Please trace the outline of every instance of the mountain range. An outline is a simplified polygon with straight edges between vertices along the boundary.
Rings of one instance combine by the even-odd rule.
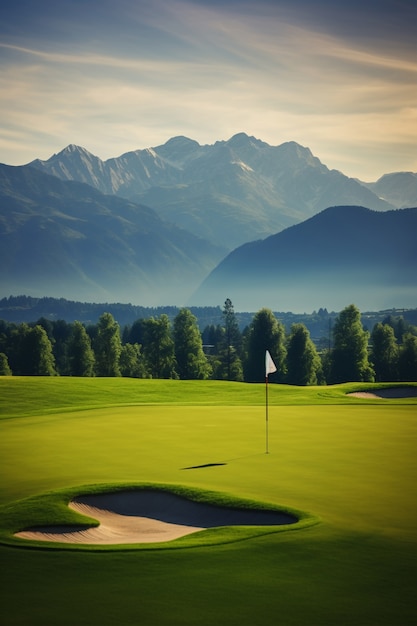
[[[411,228],[394,208],[417,205],[417,175],[409,172],[387,174],[374,183],[364,183],[327,168],[310,150],[292,141],[275,147],[242,133],[205,147],[186,137],[174,137],[161,146],[139,150],[105,161],[72,144],[46,161],[36,160],[22,167],[0,166],[0,295],[21,294],[100,302],[128,302],[145,306],[203,304],[217,305],[230,297],[241,310],[267,306],[307,311],[313,308],[342,306],[354,300],[361,282],[368,308],[376,310],[387,299],[387,307],[415,306],[409,297],[414,285],[408,268],[416,269],[415,259],[390,241],[386,228]],[[383,299],[383,280],[374,273],[375,266],[387,269],[386,259],[390,259],[398,277],[408,277],[398,291],[390,274]],[[272,291],[262,292],[263,275],[270,273]],[[384,241],[376,256],[365,254],[368,249],[375,252],[372,241]],[[375,292],[375,279],[381,286],[379,301],[370,303]],[[358,267],[369,280],[358,281]],[[321,250],[323,258],[317,263],[315,247]],[[384,223],[376,216],[395,215]],[[369,210],[373,219],[365,219],[363,211]],[[352,235],[366,231],[365,240]],[[330,281],[328,266],[334,270]],[[357,280],[347,279],[350,272]]]
[[[381,199],[373,190],[335,170],[328,169],[309,149],[294,142],[273,146],[240,132],[228,140],[202,146],[195,141],[184,137],[172,138],[162,146],[129,152],[119,157],[103,161],[83,148],[72,145],[45,161],[35,160],[28,165],[65,180],[74,180],[87,183],[105,194],[114,194],[155,209],[161,217],[230,251],[241,244],[276,233],[291,225],[298,223],[332,205],[360,205],[377,210],[398,208],[397,204]]]

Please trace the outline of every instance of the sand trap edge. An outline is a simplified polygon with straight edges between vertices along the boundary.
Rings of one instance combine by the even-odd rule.
[[[376,399],[380,400],[389,399],[405,399],[417,397],[417,386],[401,386],[399,387],[387,387],[376,389],[366,389],[348,393],[345,395],[352,397],[367,399]]]
[[[5,532],[0,529],[0,543],[22,548],[74,550],[136,550],[192,548],[224,544],[244,540],[271,533],[296,531],[313,526],[321,522],[320,518],[308,512],[264,502],[249,500],[218,492],[186,488],[180,485],[164,485],[152,483],[126,484],[89,485],[68,490],[61,490],[35,496],[7,505],[8,510],[12,509],[15,520],[12,525],[15,530]],[[232,526],[204,528],[200,531],[196,528],[192,533],[180,538],[160,543],[97,544],[49,542],[17,538],[14,532],[48,526],[48,511],[53,511],[55,515],[51,515],[49,519],[56,519],[56,508],[65,508],[71,517],[64,515],[60,518],[59,525],[78,525],[82,522],[98,525],[92,518],[86,518],[79,515],[72,516],[68,506],[72,499],[82,496],[105,494],[110,492],[133,491],[145,491],[154,490],[171,493],[187,499],[193,498],[193,502],[222,507],[243,508],[274,511],[295,516],[299,520],[291,524],[265,526]],[[36,501],[38,514],[30,519],[27,513],[28,507],[33,514],[33,501]]]

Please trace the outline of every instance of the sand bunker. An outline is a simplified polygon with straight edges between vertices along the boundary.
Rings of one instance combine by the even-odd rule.
[[[360,398],[371,399],[389,399],[402,398],[417,397],[417,387],[399,387],[397,388],[392,388],[378,389],[372,392],[356,392],[347,394],[347,395]]]
[[[209,528],[222,526],[245,525],[255,526],[292,524],[298,521],[295,516],[277,511],[254,509],[231,509],[195,502],[171,493],[154,490],[136,490],[78,497],[69,504],[70,508],[99,521],[101,525],[92,528],[54,526],[30,529],[16,533],[17,537],[33,540],[66,543],[110,544],[152,543],[170,541],[183,536]]]

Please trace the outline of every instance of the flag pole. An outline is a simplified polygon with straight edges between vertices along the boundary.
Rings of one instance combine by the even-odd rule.
[[[268,411],[268,377],[269,373],[273,373],[277,371],[275,364],[268,350],[266,350],[265,355],[265,406],[266,428],[266,454],[270,453],[269,452],[268,430],[269,426]]]
[[[266,420],[266,454],[270,453],[269,452],[269,448],[268,443],[269,445],[268,436],[269,423],[268,416],[268,374],[266,374],[265,381],[265,396],[266,416],[265,414]]]

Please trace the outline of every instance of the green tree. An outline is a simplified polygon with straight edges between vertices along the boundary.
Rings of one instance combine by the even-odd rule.
[[[203,347],[206,346],[210,353],[215,354],[218,352],[220,345],[224,339],[224,328],[219,324],[216,325],[212,324],[206,326],[203,331],[202,334]]]
[[[403,337],[403,343],[400,349],[399,356],[399,377],[401,381],[408,381],[413,382],[417,381],[417,336],[407,332]]]
[[[24,357],[22,361],[23,371],[20,373],[24,375],[45,376],[51,376],[56,375],[55,362],[51,342],[44,328],[40,325],[30,328],[26,325],[22,323],[22,340],[20,346],[23,352]]]
[[[393,328],[394,333],[398,343],[401,345],[403,341],[403,337],[406,333],[411,332],[412,328],[408,321],[405,320],[403,316],[397,316],[389,315],[384,319],[382,323],[388,325]]]
[[[120,368],[122,377],[142,378],[146,378],[146,370],[143,356],[141,352],[141,347],[138,343],[133,344],[127,343],[122,346],[120,358]]]
[[[104,313],[100,316],[97,328],[97,336],[94,343],[94,350],[96,362],[96,372],[98,376],[116,377],[121,375],[119,363],[121,351],[121,347],[120,328],[118,324],[110,313]]]
[[[72,333],[69,340],[68,351],[68,355],[70,366],[70,374],[74,376],[90,377],[94,375],[95,357],[91,345],[90,337],[88,335],[85,328],[81,322],[75,321],[73,324]]]
[[[125,327],[124,334],[124,343],[144,345],[145,329],[145,319],[136,319],[130,327]]]
[[[38,324],[32,327],[25,323],[12,326],[7,340],[2,342],[2,350],[7,356],[10,368],[15,376],[54,376],[57,374],[55,364],[55,359],[52,350],[52,345],[44,328]]]
[[[69,343],[73,330],[73,325],[63,320],[56,320],[53,324],[53,337],[54,341],[52,342],[57,371],[62,375],[66,375],[70,374],[70,362],[68,352]]]
[[[46,318],[44,317],[40,317],[33,326],[41,326],[45,331],[53,347],[54,341],[54,323]]]
[[[294,323],[291,328],[291,332],[288,339],[286,363],[287,363],[287,383],[295,385],[316,385],[319,380],[319,373],[321,369],[321,362],[315,346],[305,325],[301,323]]]
[[[224,322],[224,330],[223,337],[218,354],[219,366],[217,370],[217,378],[238,381],[243,381],[243,368],[241,359],[242,347],[242,335],[240,331],[233,305],[229,298],[225,301],[222,314]]]
[[[224,329],[220,324],[214,325],[212,324],[205,327],[202,333],[203,348],[205,351],[207,358],[212,369],[212,379],[223,379],[219,372],[221,365],[219,354],[224,337]]]
[[[7,354],[9,365],[14,375],[23,375],[26,369],[25,364],[25,358],[26,354],[25,349],[25,337],[30,331],[28,324],[24,323],[18,325],[14,324],[10,327],[9,336],[2,341],[2,351]]]
[[[234,346],[228,346],[228,348],[222,348],[213,363],[213,378],[220,380],[228,380],[240,382],[244,380],[243,366],[242,361],[238,355]]]
[[[371,359],[375,374],[375,379],[377,382],[390,381],[394,381],[398,380],[398,363],[399,351],[393,327],[387,324],[377,323],[372,330],[371,339],[372,346],[371,355]]]
[[[170,321],[166,314],[162,314],[158,319],[152,317],[143,321],[145,328],[143,350],[145,358],[147,370],[153,378],[163,378],[168,379],[173,378],[177,378],[175,367],[176,363],[175,359],[174,342],[171,335]]]
[[[285,335],[285,329],[282,323],[276,319],[271,309],[263,308],[255,314],[247,332],[246,339],[247,354],[244,367],[245,381],[250,382],[261,382],[265,380],[265,353],[268,349],[272,357],[277,368],[277,372],[269,377],[271,381],[281,382],[285,380],[286,370],[285,362],[286,358]]]
[[[199,329],[197,319],[188,309],[182,308],[174,319],[174,336],[176,367],[177,373],[180,379],[207,379],[211,373],[211,368],[204,353],[202,346],[202,338]]]
[[[0,353],[0,376],[8,376],[12,375],[12,371],[9,365],[7,355],[1,352]]]
[[[325,349],[320,353],[321,367],[321,374],[322,378],[320,380],[320,384],[326,384],[326,382],[331,380],[332,355],[331,349]]]
[[[338,383],[352,381],[357,381],[370,382],[374,380],[374,373],[368,359],[368,348],[369,332],[364,330],[361,323],[361,318],[360,311],[355,305],[351,304],[342,310],[335,322],[333,330],[333,349],[331,355],[330,380],[327,382]]]

